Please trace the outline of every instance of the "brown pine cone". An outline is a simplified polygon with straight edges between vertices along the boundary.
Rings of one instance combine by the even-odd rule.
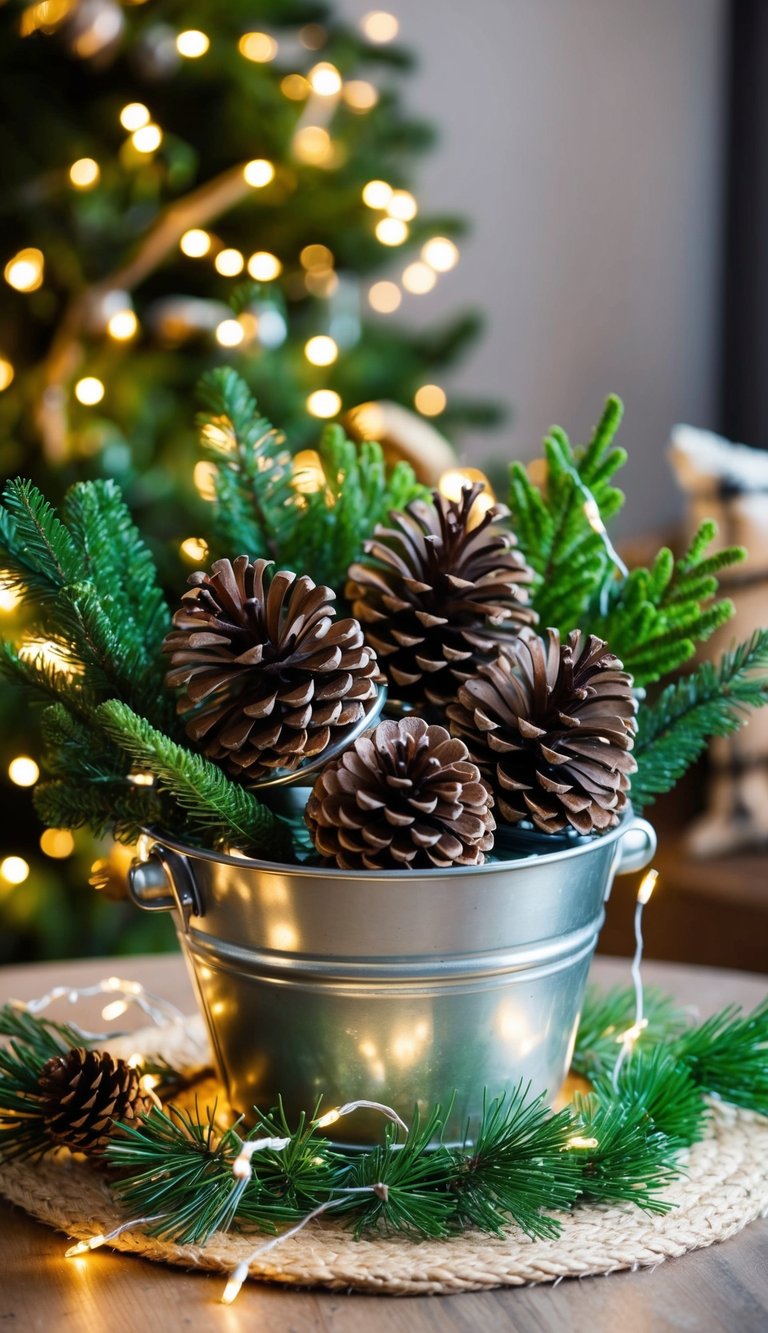
[[[198,570],[187,579],[192,589],[184,595],[164,645],[173,663],[165,683],[185,688],[178,705],[189,738],[231,775],[247,782],[258,782],[275,769],[293,770],[306,758],[320,753],[362,719],[377,690],[375,652],[364,644],[362,630],[356,619],[335,620],[334,591],[287,570],[268,574],[271,562],[242,557],[214,562],[211,574]]]
[[[483,485],[465,486],[460,501],[449,501],[434,491],[432,503],[416,499],[403,513],[391,512],[391,527],[378,526],[365,547],[367,559],[350,566],[346,595],[365,632],[366,641],[375,649],[396,696],[407,701],[427,701],[438,706],[455,699],[458,684],[474,673],[478,663],[495,659],[501,641],[535,622],[535,614],[527,603],[532,573],[515,549],[513,536],[490,525],[507,514],[505,506],[493,506],[475,522],[470,513]]]
[[[467,748],[461,741],[450,737],[446,729],[412,716],[399,721],[385,721],[328,764],[317,779],[306,808],[305,819],[317,851],[343,869],[443,868],[453,865],[480,865],[493,845],[494,820],[491,811],[493,799],[476,766],[467,760]]]
[[[632,680],[602,640],[573,631],[562,645],[557,631],[549,628],[547,643],[532,634],[523,635],[509,645],[494,663],[480,666],[476,676],[461,686],[458,701],[447,709],[451,731],[467,741],[472,757],[492,783],[502,819],[511,824],[528,819],[544,832],[558,832],[570,826],[581,834],[601,832],[616,824],[627,801],[630,775],[637,767],[630,753],[634,738],[636,705],[632,693]]]
[[[75,1048],[63,1055],[54,1057],[43,1066],[38,1082],[42,1098],[41,1104],[47,1130],[52,1140],[72,1150],[94,1155],[102,1153],[112,1134],[114,1122],[129,1123],[148,1113],[154,1104],[152,1098],[141,1091],[140,1074],[123,1060],[104,1052]]]

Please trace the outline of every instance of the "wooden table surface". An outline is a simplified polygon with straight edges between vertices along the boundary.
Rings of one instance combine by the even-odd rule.
[[[0,1328],[25,1333],[38,1330],[72,1333],[135,1333],[191,1329],[198,1333],[239,1333],[256,1328],[288,1333],[446,1333],[558,1333],[567,1329],[595,1333],[661,1333],[672,1330],[700,1333],[764,1333],[768,1326],[768,1220],[757,1221],[729,1241],[666,1262],[654,1269],[531,1287],[437,1297],[389,1297],[305,1291],[247,1283],[233,1307],[219,1303],[223,1282],[218,1275],[188,1274],[102,1249],[77,1262],[64,1260],[64,1238],[0,1200]],[[32,999],[58,984],[82,986],[114,973],[135,979],[189,1011],[194,1009],[190,987],[179,956],[6,967],[0,973],[0,998]],[[643,972],[646,984],[659,984],[685,1004],[695,1004],[703,1016],[733,1000],[749,1008],[764,998],[768,982],[763,976],[648,962]],[[628,963],[599,957],[592,976],[600,984],[628,983]],[[78,1004],[77,1022],[99,1024]]]

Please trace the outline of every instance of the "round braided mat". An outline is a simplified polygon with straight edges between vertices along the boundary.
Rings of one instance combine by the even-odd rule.
[[[250,1277],[283,1283],[396,1294],[437,1294],[536,1283],[653,1265],[736,1234],[749,1222],[768,1213],[768,1121],[727,1107],[715,1106],[710,1137],[689,1150],[683,1163],[686,1174],[667,1194],[675,1206],[669,1214],[651,1217],[630,1205],[581,1207],[563,1217],[563,1233],[554,1241],[531,1240],[512,1228],[502,1239],[471,1232],[450,1240],[414,1242],[399,1236],[356,1240],[337,1223],[318,1221],[267,1254],[251,1259]],[[78,1240],[110,1231],[126,1219],[111,1202],[106,1178],[86,1163],[60,1151],[36,1166],[12,1162],[0,1168],[0,1193],[43,1222]],[[181,1245],[148,1237],[138,1232],[126,1232],[109,1243],[115,1248],[157,1261],[189,1268],[228,1271],[253,1253],[263,1239],[254,1234],[218,1233],[205,1246]],[[161,1055],[178,1069],[196,1069],[209,1057],[199,1019],[182,1028],[154,1029],[108,1045],[117,1055],[140,1049],[145,1055]]]

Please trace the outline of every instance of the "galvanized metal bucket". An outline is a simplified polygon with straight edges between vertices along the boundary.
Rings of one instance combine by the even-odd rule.
[[[230,1104],[239,1111],[272,1107],[280,1094],[290,1117],[312,1108],[321,1094],[326,1108],[364,1097],[386,1103],[408,1118],[417,1102],[423,1109],[455,1097],[447,1134],[458,1138],[481,1109],[484,1089],[495,1095],[529,1080],[534,1090],[556,1095],[570,1062],[587,977],[614,874],[645,866],[655,851],[655,833],[646,821],[629,817],[608,834],[557,850],[451,871],[343,872],[308,866],[290,866],[198,851],[156,834],[147,835],[130,875],[132,898],[146,910],[172,910]],[[342,1138],[352,1143],[380,1138],[381,1119],[359,1114],[344,1121]]]

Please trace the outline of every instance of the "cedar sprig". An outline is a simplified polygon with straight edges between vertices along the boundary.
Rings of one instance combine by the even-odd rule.
[[[750,710],[765,705],[768,695],[768,630],[757,630],[748,640],[724,654],[718,663],[702,662],[694,672],[667,686],[657,699],[642,706],[638,718],[638,730],[633,751],[638,767],[632,781],[632,799],[635,809],[640,811],[660,794],[671,789],[690,765],[703,753],[711,736],[728,736],[745,724]]]
[[[550,1210],[569,1210],[581,1193],[581,1163],[567,1148],[574,1131],[573,1113],[568,1109],[552,1114],[543,1097],[531,1098],[530,1089],[521,1083],[509,1096],[484,1101],[482,1118],[476,1133],[455,1156],[456,1176],[450,1187],[456,1205],[455,1223],[462,1227],[473,1226],[498,1235],[512,1221],[532,1237],[554,1238],[560,1233],[560,1222],[546,1214]]]

